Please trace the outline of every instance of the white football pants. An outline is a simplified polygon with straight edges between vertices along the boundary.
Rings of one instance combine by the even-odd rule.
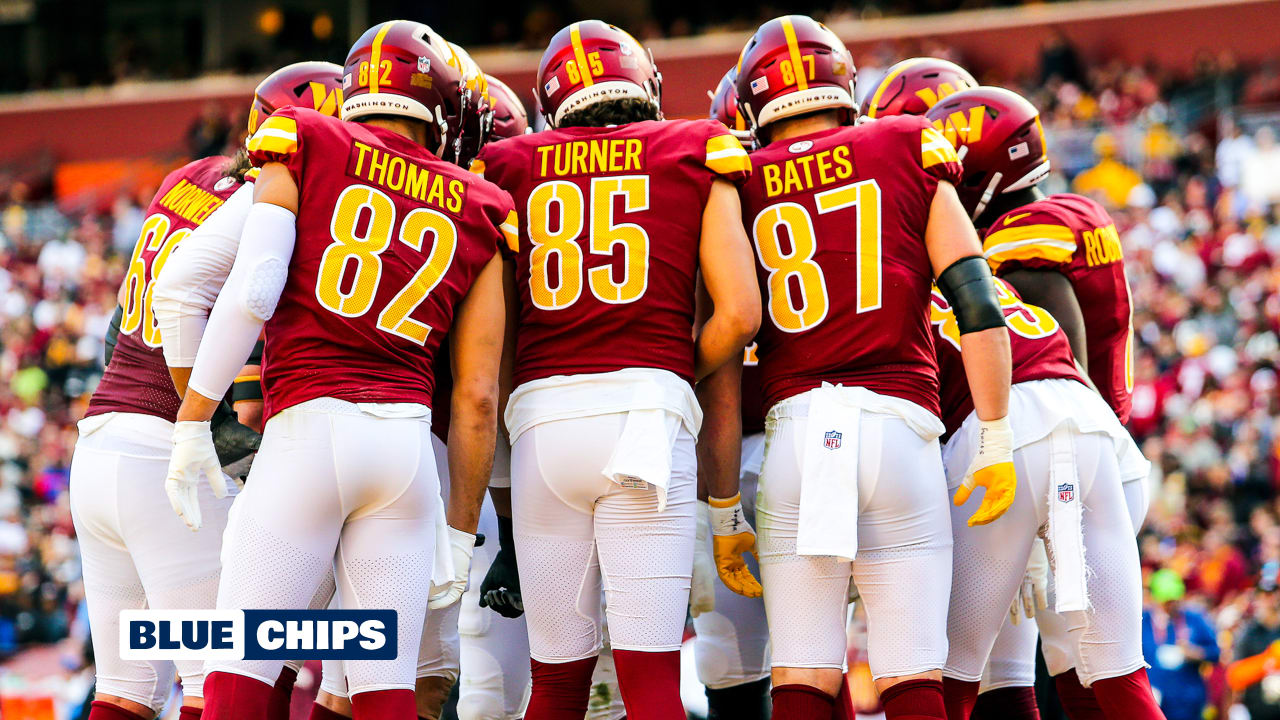
[[[695,439],[681,427],[672,451],[670,480],[665,510],[658,511],[658,495],[654,486],[624,487],[602,474],[616,447],[627,416],[626,412],[544,422],[521,433],[512,448],[513,519],[531,657],[546,663],[563,663],[597,655],[602,647],[601,590],[605,595],[612,648],[642,651],[674,651],[680,649],[688,603],[695,531],[696,477]]]
[[[216,603],[223,532],[237,487],[229,483],[229,496],[219,501],[205,482],[198,489],[203,528],[193,533],[173,511],[163,490],[171,449],[173,425],[162,418],[134,413],[111,413],[82,420],[70,471],[70,506],[81,552],[85,592],[96,662],[98,693],[125,698],[159,711],[170,693],[176,665],[186,697],[202,697],[203,662],[127,661],[120,659],[119,613],[127,609],[211,609]]]
[[[850,572],[857,583],[868,617],[868,650],[873,678],[894,677],[941,669],[947,656],[946,607],[951,585],[951,518],[938,441],[924,441],[901,417],[863,411],[859,426],[858,507],[845,509],[850,520],[858,523],[858,552],[852,563],[830,556],[798,556],[796,549],[801,494],[802,442],[807,430],[807,417],[770,417],[756,509],[759,555],[774,667],[842,668],[846,654],[846,626]]]
[[[350,693],[391,689],[413,689],[420,637],[430,590],[439,486],[428,417],[386,418],[363,413],[356,404],[325,397],[288,408],[267,421],[263,440],[245,489],[233,508],[224,539],[224,570],[218,592],[218,608],[306,608],[331,567],[335,569],[339,608],[395,609],[398,616],[398,656],[394,661],[346,661],[345,670]],[[283,664],[279,661],[210,661],[205,671],[232,672],[273,684]]]
[[[1141,578],[1133,527],[1120,478],[1113,439],[1101,433],[1084,434],[1069,430],[1065,435],[1072,447],[1083,511],[1082,529],[1088,580],[1089,611],[1065,616],[1050,612],[1038,613],[1037,624],[1043,637],[1065,638],[1065,653],[1078,659],[1080,680],[1087,685],[1096,679],[1120,676],[1143,667],[1140,632]],[[955,538],[953,586],[948,625],[951,649],[944,672],[947,677],[978,682],[1023,578],[1031,545],[1039,529],[1048,522],[1051,444],[1062,441],[1060,435],[1044,437],[1013,452],[1019,483],[1015,501],[1006,514],[989,525],[970,528],[965,522],[972,508],[952,508],[952,521]],[[1002,684],[1007,678],[994,675],[989,681]],[[1052,652],[1046,646],[1046,660]]]

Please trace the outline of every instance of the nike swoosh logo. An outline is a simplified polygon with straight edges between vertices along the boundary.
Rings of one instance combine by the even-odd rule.
[[[1009,216],[1003,219],[1003,226],[1007,226],[1016,221],[1029,216],[1033,213],[1030,212]]]

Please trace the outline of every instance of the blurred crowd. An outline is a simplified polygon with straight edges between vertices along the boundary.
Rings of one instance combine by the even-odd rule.
[[[1171,720],[1201,718],[1201,709],[1243,703],[1254,720],[1280,718],[1280,675],[1272,675],[1236,694],[1227,689],[1225,668],[1230,661],[1267,652],[1280,636],[1280,431],[1276,368],[1280,337],[1280,151],[1275,132],[1280,123],[1280,73],[1275,66],[1238,68],[1229,55],[1201,58],[1193,77],[1174,78],[1148,67],[1084,63],[1061,37],[1043,47],[1041,75],[1020,88],[1041,109],[1055,169],[1045,190],[1092,194],[1110,208],[1121,232],[1135,309],[1135,388],[1132,430],[1153,465],[1153,505],[1140,544],[1149,589],[1143,647]],[[75,426],[101,373],[102,341],[127,259],[140,230],[150,188],[119,197],[110,207],[68,210],[0,172],[0,436],[0,661],[27,646],[63,642],[70,666],[84,661],[76,619],[82,598],[76,546],[66,494]],[[224,150],[238,142],[239,119],[217,118],[215,113],[191,128],[192,155]],[[860,59],[859,84],[866,89],[900,54],[900,49],[884,48]],[[923,52],[965,62],[944,47],[922,47]]]

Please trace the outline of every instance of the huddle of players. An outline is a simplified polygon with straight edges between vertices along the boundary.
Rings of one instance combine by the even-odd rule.
[[[827,28],[805,16],[784,16],[760,26],[715,100],[723,122],[761,145],[751,156],[723,123],[661,119],[661,78],[648,52],[621,29],[591,20],[558,32],[540,63],[536,93],[550,130],[486,143],[494,105],[520,106],[458,50],[422,24],[395,20],[369,29],[341,68],[289,67],[263,82],[251,114],[246,164],[199,160],[165,179],[130,265],[116,350],[82,427],[71,482],[100,674],[93,719],[150,717],[173,669],[116,660],[119,609],[212,606],[254,608],[391,608],[400,613],[398,659],[330,664],[316,717],[433,718],[457,672],[439,672],[470,570],[487,485],[501,544],[478,600],[510,616],[525,611],[532,686],[524,718],[582,718],[607,620],[617,681],[628,718],[679,718],[679,650],[692,579],[697,621],[714,617],[694,560],[708,545],[722,583],[768,617],[774,718],[832,718],[841,681],[851,577],[868,612],[871,668],[888,718],[969,718],[989,656],[989,718],[1027,711],[1028,623],[1003,627],[1039,534],[1053,557],[1055,613],[1040,612],[1042,634],[1059,638],[1058,675],[1073,717],[1156,718],[1137,639],[1140,592],[1131,515],[1145,514],[1131,441],[1119,424],[1128,404],[1128,297],[1114,225],[1087,199],[1037,193],[1049,166],[1036,110],[1008,91],[943,85],[937,61],[907,61],[889,72],[858,122],[850,54]],[[275,718],[287,702],[291,673],[277,661],[220,661],[180,669],[186,717]],[[703,654],[742,671],[708,693],[725,717],[764,712],[732,617],[698,636],[730,638]],[[257,379],[266,422],[249,479],[233,505],[221,467],[254,445],[222,406],[229,390],[250,423]],[[173,533],[155,500],[160,471],[172,506],[195,533]],[[743,349],[753,339],[761,392],[742,391]],[[741,501],[739,478],[755,476],[757,540]],[[762,395],[763,407],[749,438],[739,408]],[[976,485],[986,490],[968,523],[959,509]],[[495,448],[510,446],[510,469],[494,465]]]

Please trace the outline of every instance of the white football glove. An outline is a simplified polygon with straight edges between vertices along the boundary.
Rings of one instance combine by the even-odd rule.
[[[202,474],[206,476],[215,497],[221,499],[227,495],[227,486],[212,438],[209,421],[178,421],[174,426],[172,451],[165,486],[165,490],[174,510],[192,531],[200,530],[202,519],[198,495],[199,482]]]
[[[693,560],[689,606],[692,617],[697,617],[704,613],[713,611],[715,607],[714,584],[717,578],[717,573],[714,556],[711,548],[709,510],[706,503],[699,501],[696,510],[696,536]]]
[[[970,527],[991,523],[1005,513],[1015,499],[1017,481],[1013,457],[1013,433],[1007,416],[999,419],[980,422],[977,452],[970,464],[960,487],[956,490],[953,501],[956,506],[965,505],[974,487],[979,486],[986,488],[980,506],[967,522]]]
[[[466,591],[472,557],[476,540],[476,535],[449,526],[448,532],[452,557],[454,565],[454,580],[441,588],[429,597],[428,609],[435,610],[447,607],[458,601]]]
[[[1020,623],[1023,616],[1034,619],[1037,610],[1045,610],[1048,606],[1047,593],[1048,575],[1050,567],[1045,544],[1042,539],[1037,538],[1034,542],[1022,584],[1018,593],[1015,597],[1010,608],[1011,621],[1015,625]]]

